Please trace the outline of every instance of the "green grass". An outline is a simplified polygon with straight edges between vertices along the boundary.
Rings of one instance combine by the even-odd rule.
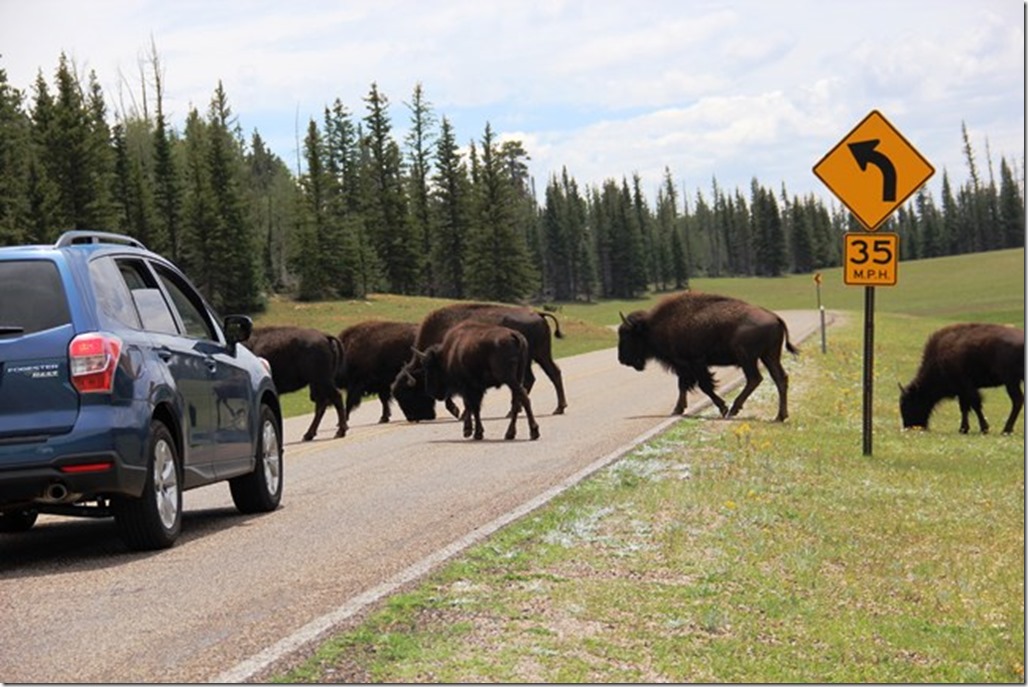
[[[810,345],[801,357],[789,360],[791,415],[788,423],[689,417],[545,506],[439,569],[410,591],[387,599],[356,625],[325,642],[311,659],[276,678],[288,682],[754,682],[1024,683],[1024,415],[1011,435],[959,435],[957,403],[945,400],[932,417],[932,432],[900,432],[895,381],[907,382],[916,370],[923,342],[933,330],[954,320],[989,320],[1023,325],[1023,250],[902,265],[899,287],[877,290],[873,457],[862,455],[862,288],[844,291],[825,273],[826,308],[849,311],[843,322],[829,331],[827,354]],[[694,287],[738,295],[777,309],[804,308],[814,285],[808,276],[769,280],[696,281]],[[565,305],[564,318],[594,324],[616,322],[617,311],[645,307],[641,302]],[[1010,403],[1001,389],[984,390],[984,411],[997,427],[1005,418]],[[778,398],[767,383],[749,399],[747,417],[769,417]]]

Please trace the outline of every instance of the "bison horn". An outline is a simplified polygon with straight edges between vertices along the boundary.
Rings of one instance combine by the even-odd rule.
[[[620,317],[624,324],[629,325],[630,327],[631,323],[629,321],[621,311],[619,311],[619,313]]]

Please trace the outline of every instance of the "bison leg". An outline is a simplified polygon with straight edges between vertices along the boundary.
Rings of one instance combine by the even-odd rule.
[[[708,369],[704,368],[700,374],[696,376],[696,383],[703,392],[708,396],[718,409],[723,418],[728,414],[728,406],[724,401],[716,392],[714,388],[714,380]]]
[[[560,368],[551,360],[541,360],[537,361],[554,386],[557,396],[557,405],[553,413],[555,415],[563,414],[567,406],[566,397]],[[526,392],[530,392],[530,387],[526,387]]]
[[[535,377],[531,369],[530,364],[525,370],[525,375],[522,384],[526,393],[530,393],[531,389],[535,382]],[[508,413],[506,417],[509,418],[513,417],[515,410],[514,412],[513,405],[511,409]]]
[[[679,415],[683,413],[687,407],[687,393],[692,387],[694,383],[691,377],[687,377],[680,373],[678,376],[678,389],[679,393],[677,401],[671,415]]]
[[[450,396],[447,396],[445,400],[445,407],[455,418],[460,419],[462,418],[462,414],[460,410]]]
[[[788,391],[788,376],[783,367],[780,360],[780,356],[769,356],[762,359],[777,388],[779,397],[779,408],[776,420],[780,422],[785,421],[788,417],[787,403]]]
[[[743,389],[733,403],[728,413],[728,417],[735,417],[741,410],[746,400],[759,385],[763,379],[755,360],[742,366],[746,379],[746,383]]]
[[[336,410],[338,423],[337,426],[336,438],[340,438],[345,436],[348,429],[347,412],[342,401],[341,395],[338,390],[334,390],[331,399],[332,403]]]
[[[980,394],[977,389],[965,389],[958,394],[958,399],[961,415],[960,433],[965,434],[969,433],[969,413],[972,409],[977,417],[981,433],[986,434],[989,429],[989,425],[984,416],[981,405],[982,399]]]
[[[391,414],[389,405],[391,397],[389,391],[383,391],[378,394],[382,409],[382,413],[378,423],[384,424],[390,421]]]
[[[303,436],[303,441],[311,441],[315,437],[322,418],[327,408],[327,403],[323,402],[316,403],[316,408],[313,420],[307,431]]]
[[[464,437],[472,436],[476,440],[482,440],[484,436],[484,428],[481,419],[481,408],[483,392],[475,391],[464,395],[465,408]],[[473,422],[473,434],[472,431],[472,420]]]
[[[529,397],[527,391],[522,387],[518,387],[511,385],[512,401],[510,415],[511,419],[505,437],[506,440],[513,440],[516,436],[516,420],[521,408],[524,407],[530,431],[530,437],[533,441],[540,437],[539,428],[532,411]]]
[[[1005,424],[1003,434],[1012,434],[1016,420],[1023,406],[1024,396],[1019,381],[1006,384],[1006,389],[1011,401],[1011,412]]]

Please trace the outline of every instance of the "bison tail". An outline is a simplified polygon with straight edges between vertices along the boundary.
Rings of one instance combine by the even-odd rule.
[[[337,388],[342,388],[346,385],[345,380],[346,376],[345,361],[345,349],[340,339],[336,336],[325,334],[328,340],[333,354],[334,367],[333,382]]]
[[[559,322],[553,314],[546,312],[541,311],[537,311],[539,315],[545,318],[546,317],[553,319],[555,327],[554,336],[556,338],[565,338],[560,328]]]
[[[800,350],[791,343],[787,326],[784,320],[780,317],[777,317],[782,327],[784,334],[786,351],[793,355],[800,355]]]

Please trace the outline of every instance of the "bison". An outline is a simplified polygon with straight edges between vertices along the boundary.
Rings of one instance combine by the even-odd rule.
[[[372,320],[359,323],[342,330],[338,337],[345,351],[343,382],[340,386],[346,390],[346,417],[360,404],[363,396],[367,394],[377,394],[381,404],[382,411],[379,422],[386,423],[390,420],[391,385],[399,372],[410,356],[417,328],[417,323]]]
[[[557,405],[554,414],[562,414],[567,406],[561,371],[552,358],[551,332],[546,317],[552,318],[555,325],[554,337],[563,338],[557,319],[551,314],[537,311],[527,307],[481,303],[459,303],[440,308],[427,314],[418,327],[414,348],[423,351],[442,341],[447,331],[458,323],[469,319],[495,325],[501,325],[520,332],[525,338],[529,346],[530,364],[525,376],[524,385],[526,392],[530,392],[535,380],[531,367],[531,361],[538,363],[554,385],[557,396]],[[413,388],[405,384],[393,385],[393,395],[409,421],[431,420],[435,418],[435,400],[418,388]],[[444,398],[447,408],[455,417],[461,416],[451,399]]]
[[[337,337],[314,329],[290,326],[256,327],[244,344],[255,353],[269,361],[272,377],[279,393],[289,393],[310,386],[310,400],[315,404],[315,413],[312,423],[303,437],[304,442],[314,438],[322,418],[329,404],[335,407],[338,418],[337,438],[345,436],[347,429],[346,414],[338,388],[342,381],[344,353],[342,345]]]
[[[773,312],[732,297],[688,291],[667,296],[649,311],[635,311],[626,316],[621,314],[622,323],[619,327],[618,360],[622,364],[642,371],[649,360],[654,359],[678,376],[679,395],[672,414],[681,414],[686,409],[686,393],[697,385],[712,401],[723,416],[736,416],[762,379],[757,362],[762,361],[777,387],[779,396],[778,422],[788,418],[787,403],[788,377],[780,361],[783,342],[789,353],[798,354],[798,350],[790,343],[785,322]],[[735,366],[743,369],[747,383],[730,408],[715,392],[710,366]]]
[[[914,378],[906,387],[900,386],[900,411],[904,428],[919,427],[927,429],[929,417],[938,402],[945,398],[957,397],[961,414],[960,433],[969,432],[968,410],[974,410],[982,433],[990,429],[982,410],[981,388],[1004,386],[1011,400],[1011,411],[1002,432],[1012,433],[1015,422],[1023,406],[1024,356],[1024,331],[1018,328],[994,324],[962,323],[942,327],[929,337],[924,347],[920,366]]]
[[[530,364],[529,345],[525,335],[506,327],[467,319],[449,329],[440,343],[434,344],[423,351],[414,348],[414,357],[401,372],[395,384],[412,388],[420,385],[427,394],[440,401],[456,394],[464,399],[466,406],[463,431],[465,438],[473,435],[476,440],[483,440],[484,432],[481,420],[481,405],[485,391],[491,387],[508,386],[511,391],[510,422],[504,438],[511,441],[516,435],[516,420],[521,407],[525,410],[532,441],[540,438],[539,428],[533,414],[527,390],[524,384]]]

